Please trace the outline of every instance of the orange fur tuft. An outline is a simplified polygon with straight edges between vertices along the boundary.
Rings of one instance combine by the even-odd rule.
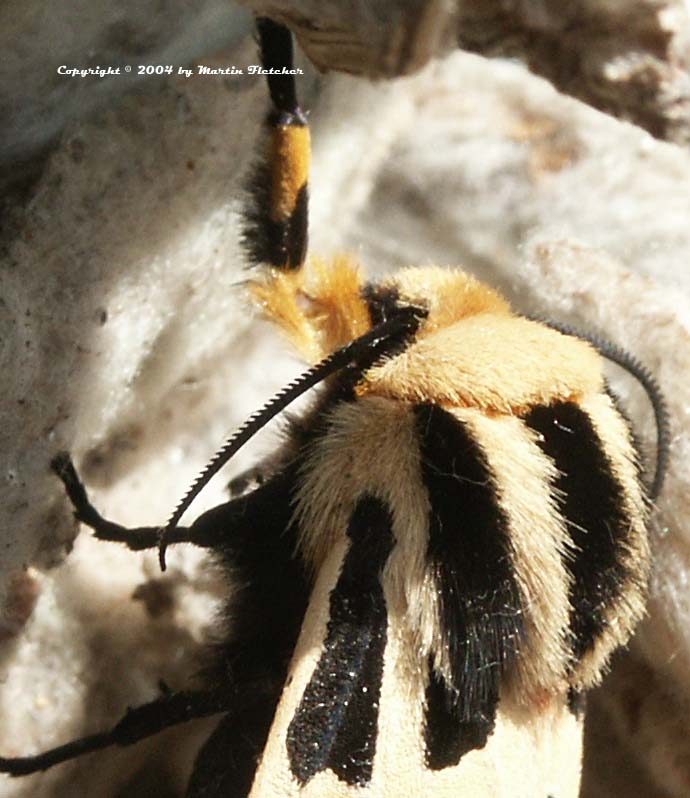
[[[401,301],[423,305],[429,314],[417,332],[416,339],[403,353],[368,371],[357,387],[359,396],[378,396],[409,402],[433,402],[452,407],[475,407],[487,412],[522,414],[535,405],[574,400],[603,390],[602,360],[596,351],[587,343],[513,314],[507,301],[494,290],[458,270],[428,267],[404,269],[381,285],[397,290]],[[372,325],[368,306],[362,295],[363,280],[355,261],[343,254],[330,261],[311,258],[302,270],[290,273],[271,272],[266,280],[253,283],[252,291],[267,317],[280,326],[304,358],[313,364],[367,331]]]
[[[317,362],[335,350],[366,332],[372,325],[366,304],[361,295],[362,279],[357,263],[348,255],[338,255],[331,261],[311,257],[300,271],[285,273],[272,270],[265,279],[251,283],[251,293],[267,318],[277,324],[304,358],[311,363]]]

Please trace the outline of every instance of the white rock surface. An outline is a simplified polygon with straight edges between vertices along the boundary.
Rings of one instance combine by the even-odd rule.
[[[102,513],[126,524],[160,523],[221,438],[300,367],[242,305],[237,220],[242,181],[250,162],[266,97],[258,79],[232,78],[168,79],[68,127],[28,199],[13,208],[4,232],[5,259],[0,276],[3,395],[0,422],[2,584],[10,607],[0,663],[0,753],[23,754],[107,727],[127,706],[155,696],[159,677],[178,687],[193,668],[222,586],[193,551],[170,552],[170,573],[161,580],[153,555],[140,556],[90,540],[84,531],[61,568],[43,570],[62,557],[75,532],[60,488],[48,470],[49,458],[62,447],[73,451]],[[543,312],[602,332],[630,349],[655,370],[672,403],[675,451],[655,541],[659,554],[650,613],[635,647],[635,661],[662,683],[668,714],[644,714],[645,729],[633,735],[622,703],[642,694],[648,679],[617,674],[596,715],[618,719],[610,731],[622,740],[622,757],[633,755],[652,787],[635,798],[683,795],[688,742],[673,731],[690,691],[687,588],[689,398],[687,330],[690,323],[690,158],[686,152],[562,96],[519,66],[457,54],[409,79],[373,86],[352,79],[304,80],[314,131],[313,250],[328,253],[343,247],[356,251],[372,274],[415,263],[461,264],[507,291],[521,309]],[[102,753],[31,780],[0,781],[1,798],[149,795],[144,766],[157,774],[157,794],[177,795],[201,728],[191,734],[174,732],[175,746],[188,746],[170,761],[170,737],[142,749]],[[654,433],[644,401],[624,378],[614,384],[627,398],[649,449]],[[217,63],[254,63],[253,45],[245,42]],[[220,501],[224,481],[218,479],[193,512]],[[648,753],[648,739],[668,741],[674,755]],[[271,446],[266,440],[236,463],[238,471]],[[604,795],[600,772],[593,772],[589,795]],[[141,584],[148,603],[130,597]],[[23,565],[39,568],[22,578]]]
[[[124,92],[151,81],[151,76],[139,74],[139,67],[173,64],[179,67],[240,40],[251,26],[251,15],[226,0],[199,0],[192,5],[184,0],[122,0],[116,4],[101,0],[56,4],[38,0],[9,0],[0,6],[0,40],[2,44],[2,70],[0,74],[0,169],[15,177],[19,164],[45,149],[67,124],[108,103]],[[103,78],[92,76],[73,79],[56,73],[60,66],[82,69],[111,67],[120,69],[120,76]]]

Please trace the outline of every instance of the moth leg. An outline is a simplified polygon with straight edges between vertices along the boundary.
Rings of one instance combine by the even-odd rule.
[[[86,489],[79,477],[69,454],[64,452],[57,455],[51,462],[51,468],[62,481],[68,496],[74,508],[76,518],[92,529],[99,540],[124,543],[133,551],[157,547],[160,531],[158,527],[142,527],[129,529],[102,517],[89,500]],[[191,538],[189,528],[177,527],[170,533],[170,542],[197,542]]]
[[[281,506],[281,502],[290,501],[286,491],[294,477],[285,472],[274,475],[255,490],[205,512],[189,527],[177,526],[169,529],[168,543],[188,543],[205,548],[230,548],[246,534],[254,534],[257,519],[266,519],[269,513]],[[159,547],[160,527],[149,527],[127,528],[103,518],[89,501],[86,489],[79,477],[69,455],[63,452],[54,458],[51,464],[53,469],[60,478],[73,505],[77,519],[94,530],[95,536],[100,540],[123,543],[134,551]],[[283,528],[289,520],[280,518],[279,528]]]
[[[231,702],[228,692],[212,691],[184,691],[167,693],[155,700],[139,707],[129,709],[118,723],[109,731],[83,737],[33,756],[6,758],[0,756],[0,772],[15,776],[23,776],[45,770],[76,757],[115,745],[128,746],[154,735],[171,726],[192,720],[228,711]]]

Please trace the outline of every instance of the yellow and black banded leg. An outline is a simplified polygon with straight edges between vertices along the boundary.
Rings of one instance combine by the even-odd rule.
[[[243,238],[252,265],[267,265],[281,271],[292,271],[300,269],[304,262],[307,249],[308,211],[308,181],[310,162],[310,137],[308,123],[298,104],[293,63],[292,37],[288,29],[262,17],[257,22],[262,62],[273,107],[266,120],[269,135],[265,154],[255,171],[249,187],[250,201],[245,211]]]

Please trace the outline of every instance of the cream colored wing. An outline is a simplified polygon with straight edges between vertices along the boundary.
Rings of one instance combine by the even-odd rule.
[[[435,796],[576,798],[579,787],[582,723],[577,711],[581,692],[596,682],[612,650],[625,642],[642,609],[641,599],[648,563],[643,504],[628,429],[607,395],[595,394],[581,400],[534,407],[523,417],[465,408],[447,410],[432,404],[410,405],[375,396],[337,405],[303,465],[296,516],[301,526],[302,552],[318,574],[285,686],[251,792],[252,798],[359,796]]]

